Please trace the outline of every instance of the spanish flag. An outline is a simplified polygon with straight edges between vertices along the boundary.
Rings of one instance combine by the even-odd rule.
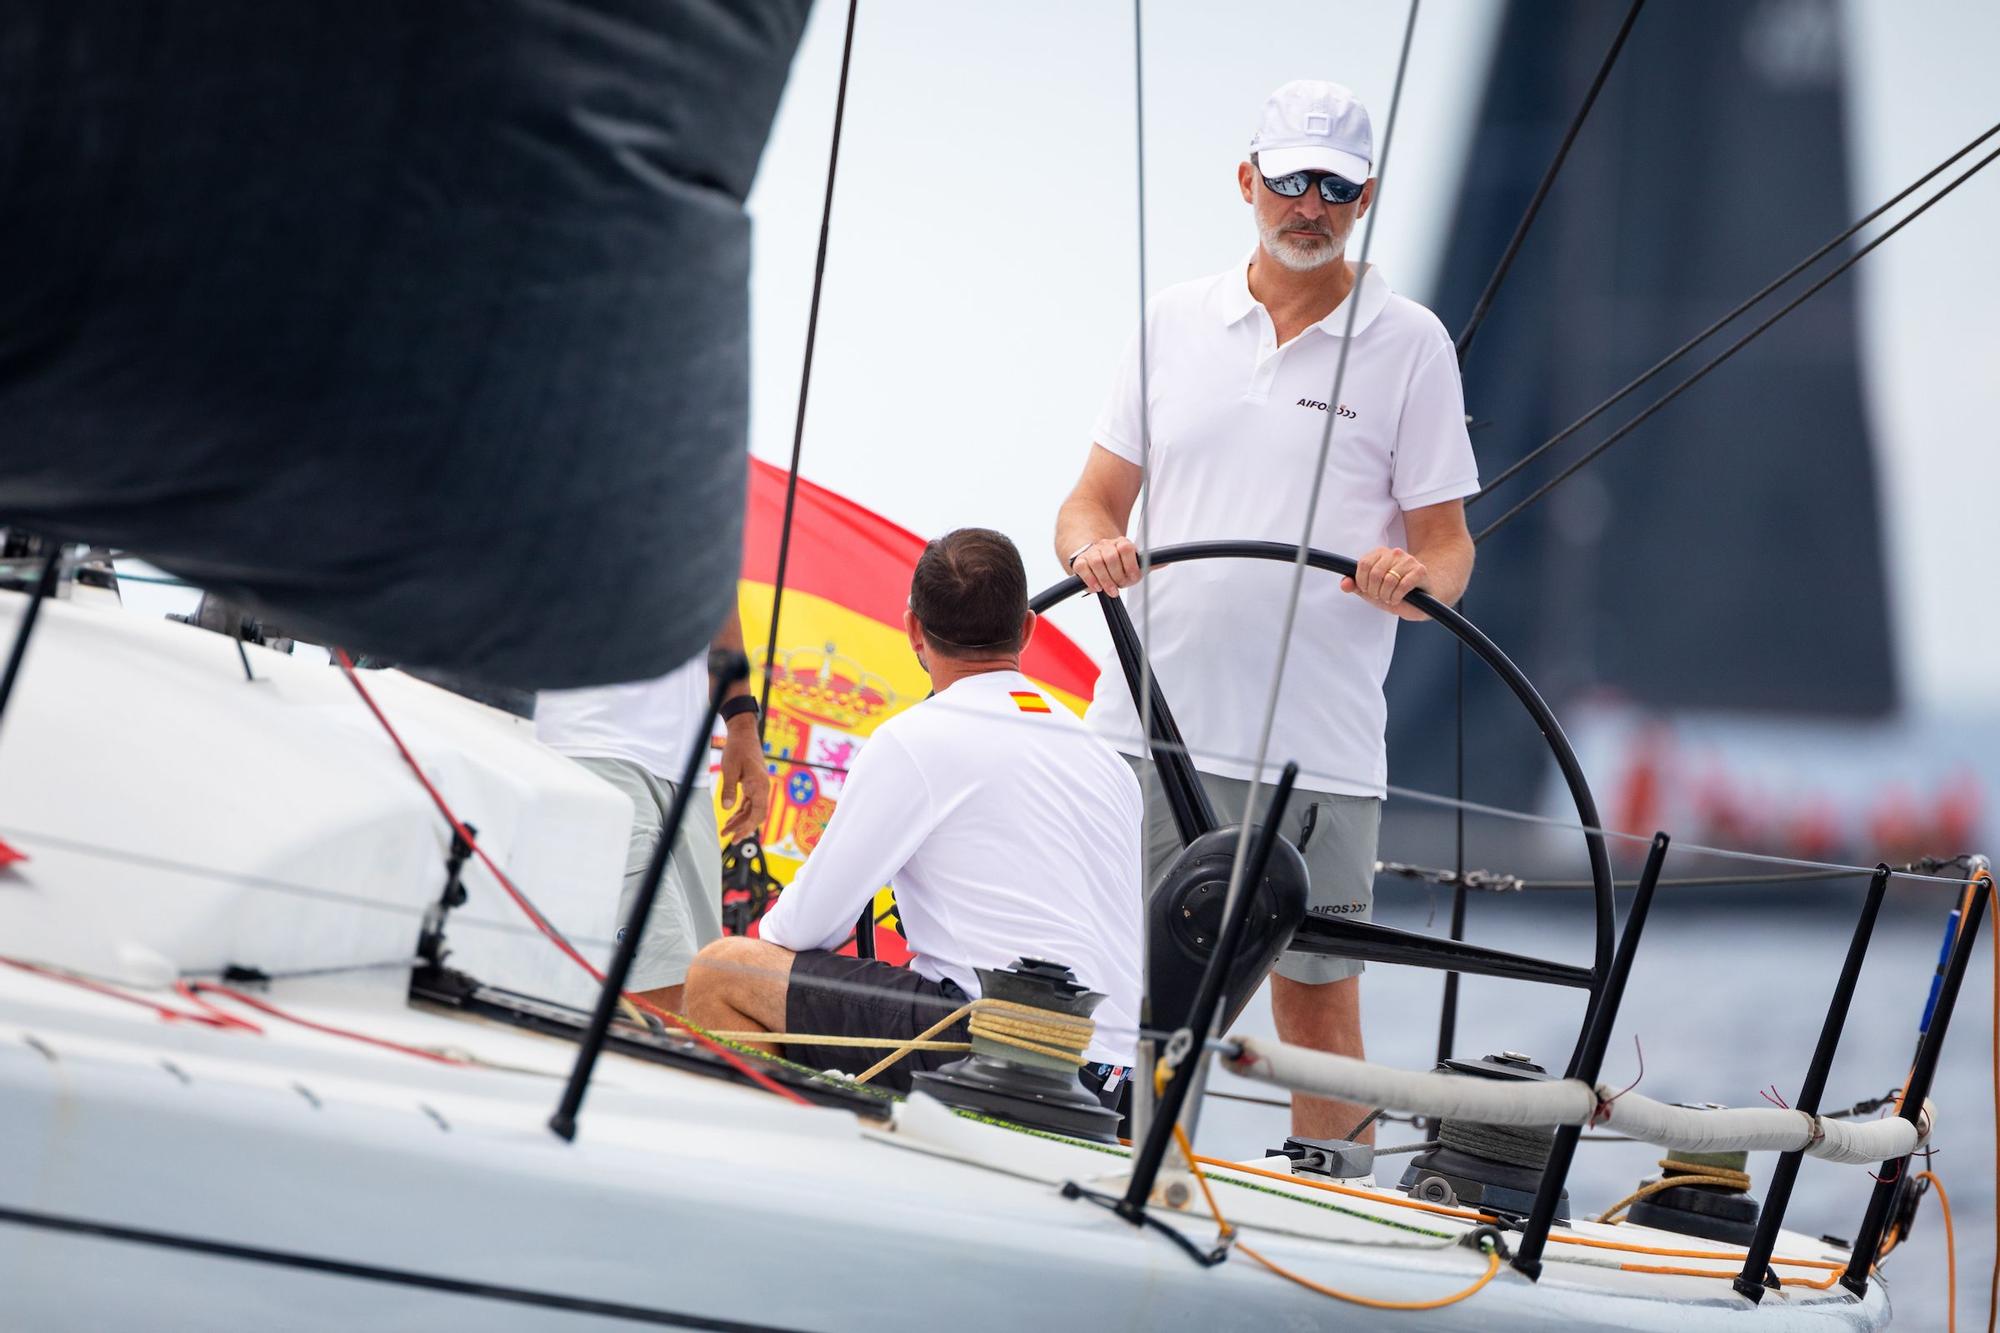
[[[927,697],[930,687],[901,626],[912,574],[925,540],[809,480],[799,481],[774,663],[764,661],[784,511],[786,471],[752,458],[738,608],[753,669],[752,690],[761,693],[766,672],[771,678],[770,711],[764,725],[772,799],[762,838],[770,871],[786,882],[823,834],[838,801],[848,767],[881,722]],[[1074,642],[1043,620],[1023,656],[1022,669],[1041,690],[1009,692],[1022,713],[1051,713],[1051,699],[1080,715],[1093,692],[1098,667]],[[877,898],[877,918],[893,929],[878,932],[878,957],[898,964],[906,959],[886,888]]]

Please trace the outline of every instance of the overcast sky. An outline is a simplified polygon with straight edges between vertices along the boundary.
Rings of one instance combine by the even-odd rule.
[[[866,0],[861,2],[802,471],[925,535],[970,522],[1002,528],[1019,540],[1038,588],[1059,573],[1049,545],[1054,509],[1075,477],[1114,361],[1136,325],[1139,290],[1131,6],[1111,0],[1013,0],[1009,4]],[[1860,264],[1866,397],[1881,462],[1894,596],[1912,702],[1923,710],[2000,709],[2000,616],[1995,616],[1987,499],[2000,491],[2000,269],[1991,246],[2000,212],[1998,164]],[[1291,77],[1329,77],[1354,86],[1383,134],[1406,9],[1358,0],[1258,0],[1226,9],[1194,0],[1145,5],[1147,287],[1219,270],[1246,253],[1253,234],[1232,178],[1266,92]],[[1987,0],[1853,0],[1845,9],[1857,217],[2000,117],[1990,65],[2000,46],[2000,5]],[[782,464],[789,453],[846,4],[822,0],[800,53],[751,202],[755,220],[752,451]],[[1381,202],[1373,255],[1398,290],[1427,301],[1447,236],[1466,139],[1502,7],[1500,0],[1430,0],[1422,10]],[[1102,643],[1094,611],[1077,605],[1059,619],[1090,645]],[[1675,11],[1662,5],[1644,14],[1634,40]]]

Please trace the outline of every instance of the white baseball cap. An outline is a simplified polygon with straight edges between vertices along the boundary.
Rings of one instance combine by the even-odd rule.
[[[1263,175],[1274,178],[1300,171],[1327,171],[1358,184],[1368,179],[1372,164],[1372,127],[1367,110],[1351,90],[1334,82],[1296,79],[1277,88],[1265,101],[1259,127],[1249,146]]]

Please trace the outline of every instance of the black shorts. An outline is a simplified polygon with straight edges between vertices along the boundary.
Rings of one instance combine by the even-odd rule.
[[[950,980],[933,981],[906,967],[813,949],[795,955],[787,991],[785,1031],[796,1033],[906,1040],[916,1036],[968,1001],[967,993]],[[784,1044],[780,1052],[788,1059],[817,1068],[860,1074],[888,1054],[887,1048]],[[872,1080],[872,1084],[907,1095],[913,1072],[936,1069],[964,1057],[964,1051],[913,1051]],[[1108,1106],[1120,1110],[1129,1084],[1125,1067],[1091,1063],[1080,1069],[1083,1085]],[[963,1018],[931,1039],[958,1042],[969,1041],[969,1021]]]

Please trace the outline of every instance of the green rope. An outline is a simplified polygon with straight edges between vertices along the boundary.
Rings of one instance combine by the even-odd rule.
[[[703,1037],[735,1052],[773,1066],[781,1067],[817,1083],[864,1095],[885,1104],[903,1100],[900,1096],[887,1089],[854,1082],[848,1075],[815,1069],[808,1065],[788,1059],[730,1039],[718,1037],[701,1026],[681,1017],[679,1022]]]

